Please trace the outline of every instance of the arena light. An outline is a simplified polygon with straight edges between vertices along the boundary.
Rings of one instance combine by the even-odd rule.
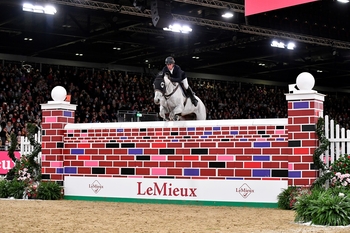
[[[287,44],[283,43],[285,42],[280,42],[275,40],[273,42],[272,40],[271,47],[281,48],[290,50],[294,50],[295,46],[296,47],[295,43],[291,42],[290,42]]]
[[[226,13],[221,16],[224,18],[232,18],[233,17],[233,13],[229,12]]]
[[[343,3],[349,3],[349,0],[337,0],[338,2]]]
[[[295,45],[296,44],[291,42],[287,44],[287,49],[292,50],[294,50],[295,46]]]
[[[224,13],[221,15],[223,18],[229,19],[227,18],[232,18],[233,16],[233,12],[229,9],[222,12]]]
[[[162,28],[164,29],[162,30],[169,31],[183,33],[188,33],[192,31],[192,27],[191,29],[188,25],[172,24],[174,25],[169,25],[169,27]]]
[[[49,14],[49,15],[53,15],[57,12],[55,7],[54,7],[50,5],[43,6],[41,5],[34,5],[30,3],[24,3],[23,6],[23,11],[38,13]]]
[[[279,42],[275,40],[273,41],[272,41],[271,45],[272,47],[283,48],[285,47],[285,44],[283,42]]]

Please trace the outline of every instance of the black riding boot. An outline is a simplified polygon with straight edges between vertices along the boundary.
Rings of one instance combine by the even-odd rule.
[[[187,95],[191,100],[192,104],[195,106],[197,106],[198,100],[195,98],[194,93],[190,87],[188,87],[187,91],[186,89]]]

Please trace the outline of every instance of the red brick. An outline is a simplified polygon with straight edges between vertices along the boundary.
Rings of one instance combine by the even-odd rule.
[[[136,175],[150,175],[150,169],[148,168],[136,168]]]
[[[193,161],[192,163],[192,167],[195,168],[208,168],[208,162],[202,161]]]
[[[236,177],[250,177],[251,175],[251,170],[245,169],[236,169],[235,174]]]
[[[301,162],[301,156],[297,156],[299,155],[295,156],[292,155],[288,157],[288,161],[291,162]]]
[[[216,161],[217,160],[216,156],[203,156],[205,155],[201,156],[200,160],[203,161]]]
[[[244,162],[244,168],[261,168],[262,165],[261,162]]]
[[[182,169],[178,168],[168,168],[167,171],[167,175],[182,175]]]
[[[220,176],[233,177],[234,175],[234,169],[218,169],[218,176]]]
[[[200,176],[216,176],[216,169],[200,169]]]
[[[119,160],[120,158],[120,156],[114,155],[107,155],[106,158],[106,160]]]
[[[188,168],[191,167],[191,162],[176,162],[175,166],[178,167]]]
[[[271,155],[273,154],[280,155],[280,148],[263,148],[262,150],[262,154],[267,155]]]
[[[304,178],[308,177],[312,177],[313,178],[318,177],[318,174],[319,172],[315,170],[316,171],[302,171],[302,177]]]
[[[106,174],[119,174],[119,168],[106,168]]]
[[[87,155],[79,155],[78,158],[78,160],[91,160],[91,156]]]
[[[78,167],[78,172],[77,170],[78,174],[91,174],[91,168],[87,167]]]
[[[252,156],[236,156],[236,161],[252,161]]]
[[[99,150],[98,154],[102,154],[100,155],[107,154],[113,154],[112,150],[113,151],[112,149],[99,149]]]
[[[128,167],[143,167],[143,162],[141,161],[128,161]]]
[[[263,168],[280,168],[280,163],[278,162],[263,162]]]
[[[152,161],[144,161],[144,167],[158,167],[159,163],[160,162]]]
[[[229,168],[243,168],[243,162],[227,162],[227,163],[226,167]]]
[[[84,166],[84,161],[71,161],[71,165],[69,166]]]
[[[182,156],[178,155],[173,155],[175,156],[169,155],[168,158],[168,160],[176,160],[174,161],[178,160],[182,160]]]
[[[113,166],[116,167],[127,167],[127,161],[115,161],[114,163],[113,161]]]
[[[308,155],[309,153],[309,148],[294,148],[294,154],[297,155],[297,154],[304,155]]]
[[[159,167],[174,167],[175,163],[172,161],[160,161]]]

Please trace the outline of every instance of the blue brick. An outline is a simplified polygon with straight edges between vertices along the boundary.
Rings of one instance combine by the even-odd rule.
[[[270,170],[264,170],[258,169],[260,170],[253,170],[253,177],[270,177]]]
[[[308,109],[309,107],[309,102],[294,102],[293,105],[293,109]]]
[[[201,138],[208,138],[208,136],[201,136]]]
[[[291,178],[301,178],[301,171],[288,171],[288,177]]]
[[[210,131],[206,131],[205,130],[204,135],[212,135],[212,132]]]
[[[253,161],[270,161],[270,156],[256,155],[253,156]]]
[[[270,147],[270,142],[254,142],[253,146],[254,148],[258,148],[265,147],[263,148]]]
[[[124,132],[124,129],[117,129],[117,132]]]
[[[138,149],[134,148],[132,149],[128,149],[128,154],[132,155],[137,154],[138,155],[142,155],[143,153],[143,149]]]
[[[56,168],[56,173],[59,174],[63,174],[63,168]]]
[[[189,127],[188,126],[187,131],[195,131],[195,128],[193,127]]]
[[[64,111],[63,114],[65,117],[72,117],[72,112],[68,111]]]
[[[184,175],[187,176],[199,176],[199,169],[184,169]]]
[[[246,138],[240,138],[239,141],[248,141],[248,139]]]
[[[84,154],[84,152],[85,154],[84,149],[71,149],[71,154]]]
[[[64,173],[69,174],[76,174],[77,172],[77,168],[75,167],[65,167],[64,169]]]
[[[221,130],[221,127],[220,127],[216,126],[218,127],[213,127],[213,130],[219,130],[217,131]]]
[[[238,131],[231,131],[230,134],[233,135],[238,135]]]

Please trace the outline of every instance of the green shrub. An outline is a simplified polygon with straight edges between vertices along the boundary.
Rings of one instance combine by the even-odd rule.
[[[329,170],[332,172],[337,173],[335,172],[340,172],[341,174],[345,174],[350,173],[350,159],[348,155],[346,154],[342,155],[340,155],[330,166]]]
[[[293,209],[298,197],[304,194],[304,193],[308,193],[310,192],[310,188],[309,187],[305,187],[289,186],[288,188],[283,190],[278,196],[278,207],[282,209],[286,209],[288,210]]]
[[[297,187],[295,186],[291,186],[286,189],[285,189],[279,194],[277,198],[278,198],[278,208],[283,209],[292,209],[291,203],[293,199],[293,197]]]
[[[0,198],[5,198],[9,197],[9,194],[8,189],[9,183],[8,181],[4,179],[5,180],[0,180]]]
[[[24,182],[15,180],[13,180],[8,182],[8,196],[10,197],[14,197],[16,199],[21,199],[23,198],[26,185]]]
[[[55,182],[50,181],[48,182],[41,182],[38,188],[38,194],[37,198],[39,199],[48,200],[56,200],[61,199],[61,187]]]
[[[350,199],[349,192],[343,193],[338,191],[342,189],[331,188],[326,190],[320,189],[313,189],[310,194],[305,194],[298,198],[295,207],[296,214],[295,221],[298,222],[311,222],[312,224],[330,226],[345,226],[350,224]]]

